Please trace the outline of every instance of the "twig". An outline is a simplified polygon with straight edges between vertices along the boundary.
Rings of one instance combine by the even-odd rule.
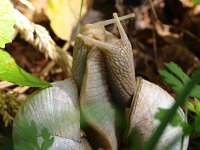
[[[169,25],[169,27],[177,30],[180,31],[185,34],[196,40],[196,41],[200,43],[200,38],[191,32],[185,29],[181,28],[179,28],[172,26]]]
[[[8,88],[9,87],[14,85],[15,84],[5,81],[1,81],[0,84],[0,89]]]
[[[154,54],[156,65],[157,66],[158,66],[157,55],[157,46],[156,35],[156,31],[155,22],[157,22],[159,20],[157,14],[153,3],[152,0],[149,0],[149,1],[151,8],[153,16],[152,19],[153,17],[152,21],[153,19],[152,23],[153,21],[153,31],[152,35],[153,39],[153,46]]]
[[[55,62],[53,61],[52,61],[46,65],[44,69],[42,69],[41,73],[40,71],[40,76],[43,77],[47,76],[52,68],[55,66]]]
[[[149,1],[153,15],[153,16],[155,20],[155,21],[159,20],[157,14],[153,3],[152,0],[149,0]]]
[[[12,90],[13,92],[20,93],[20,94],[24,93],[29,89],[31,88],[29,86],[25,86],[21,87],[22,86],[18,86]]]

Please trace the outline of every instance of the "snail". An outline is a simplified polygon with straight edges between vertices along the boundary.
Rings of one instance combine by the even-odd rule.
[[[13,125],[13,139],[14,145],[18,144],[21,130],[20,122],[26,118],[30,123],[32,119],[36,124],[38,132],[38,137],[42,128],[46,127],[54,138],[56,139],[50,149],[64,149],[85,150],[96,149],[99,147],[115,150],[120,149],[127,144],[123,142],[122,137],[127,140],[132,130],[137,129],[143,145],[149,139],[151,135],[158,126],[160,122],[153,117],[160,108],[167,109],[173,105],[174,101],[173,97],[160,87],[140,77],[135,78],[135,72],[132,48],[127,36],[120,22],[122,20],[131,16],[118,17],[114,12],[114,19],[83,26],[76,38],[73,53],[73,57],[72,78],[62,81],[52,83],[52,87],[44,89],[33,95],[25,102],[16,115]],[[183,142],[182,150],[186,150],[188,145],[189,137],[184,137],[182,143],[182,131],[181,127],[175,127],[168,125],[156,146],[156,150],[162,150],[166,148],[170,150],[180,150]],[[126,131],[121,131],[119,126],[117,108],[123,111],[127,121],[127,126]],[[120,39],[105,29],[105,25],[115,23],[119,31]],[[85,131],[87,136],[81,136],[80,119],[80,113],[89,126],[89,131]],[[183,121],[187,121],[183,111],[180,107],[177,112]]]
[[[88,26],[84,27],[84,33],[77,36],[80,38],[88,45],[95,45],[95,46],[100,48],[103,53],[105,57],[106,64],[108,73],[108,79],[111,91],[111,93],[115,93],[112,95],[117,102],[125,106],[129,104],[133,95],[133,93],[135,86],[135,74],[133,58],[133,54],[131,45],[125,32],[124,31],[119,19],[118,18],[114,12],[114,16],[120,33],[121,39],[119,39],[114,36],[110,33],[106,32],[105,28],[101,26],[91,25],[89,27],[90,27],[88,30]],[[92,26],[93,28],[91,29],[96,29],[95,31],[90,29]],[[85,35],[82,35],[85,34],[89,34],[89,36]]]

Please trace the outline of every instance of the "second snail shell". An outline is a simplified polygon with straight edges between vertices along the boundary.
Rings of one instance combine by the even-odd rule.
[[[139,135],[144,145],[146,143],[160,123],[160,121],[155,118],[156,113],[158,113],[160,109],[166,109],[164,110],[170,109],[175,102],[174,98],[170,95],[167,92],[157,85],[150,82],[141,78],[137,78],[137,85],[136,93],[133,98],[131,108],[129,111],[129,126],[128,133],[129,133],[134,129],[138,130]],[[188,136],[184,138],[182,136],[183,134],[182,128],[181,126],[177,126],[175,127],[169,124],[168,125],[165,129],[156,147],[156,150],[177,150],[181,149],[182,138],[183,138],[183,150],[186,150],[188,145],[189,140]],[[187,121],[184,113],[182,109],[180,107],[177,111],[177,115],[181,118],[181,120]]]

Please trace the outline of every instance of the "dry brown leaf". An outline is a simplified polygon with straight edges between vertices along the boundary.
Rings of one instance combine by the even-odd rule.
[[[81,6],[81,0],[48,0],[47,8],[45,10],[46,15],[48,16],[51,22],[51,26],[55,33],[58,37],[64,40],[68,40],[69,42],[72,32],[73,28],[77,25],[79,19],[79,15]],[[86,12],[88,7],[92,4],[92,0],[85,0],[82,9],[82,14],[83,16]]]
[[[183,5],[183,6],[191,8],[194,7],[195,3],[194,4],[194,0],[180,0],[180,1]]]

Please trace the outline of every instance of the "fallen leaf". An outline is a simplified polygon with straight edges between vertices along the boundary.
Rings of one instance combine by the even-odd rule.
[[[51,22],[50,25],[53,30],[58,37],[64,40],[70,40],[73,29],[77,24],[79,19],[79,15],[81,7],[81,0],[48,0],[48,2],[47,6],[45,10],[46,15],[47,15]],[[86,12],[88,7],[92,4],[92,0],[85,0],[83,4],[82,11],[82,17]]]

